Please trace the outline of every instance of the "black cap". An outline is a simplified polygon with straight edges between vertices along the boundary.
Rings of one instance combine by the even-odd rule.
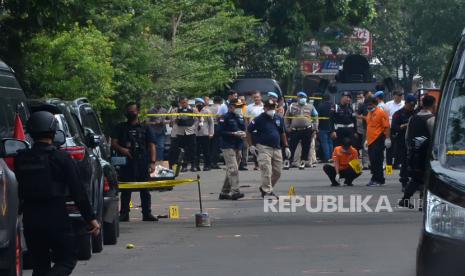
[[[246,104],[239,99],[232,99],[229,103],[230,106],[241,107],[245,105]]]
[[[29,119],[26,126],[28,131],[30,134],[45,133],[55,133],[57,129],[58,125],[58,122],[52,113],[45,111],[39,111],[34,113],[33,113]]]
[[[352,98],[352,94],[348,91],[344,91],[342,94],[342,96],[347,96],[351,98]]]

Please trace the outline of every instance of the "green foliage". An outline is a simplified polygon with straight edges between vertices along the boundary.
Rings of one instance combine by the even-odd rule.
[[[97,108],[114,108],[112,97],[114,93],[112,84],[114,72],[111,63],[111,43],[93,26],[82,28],[76,26],[72,30],[60,32],[52,35],[40,33],[33,37],[31,41],[25,45],[24,52],[28,54],[24,57],[27,62],[25,73],[30,88],[34,90],[38,96],[49,97],[55,97],[70,100],[80,97],[88,97]]]
[[[458,0],[446,0],[442,1],[426,0],[382,0],[378,4],[379,13],[372,30],[374,34],[374,48],[375,54],[383,65],[383,76],[390,76],[395,75],[395,70],[404,66],[409,69],[407,73],[407,78],[403,80],[403,86],[408,92],[411,88],[413,77],[417,74],[421,75],[424,80],[431,80],[438,83],[453,46],[464,26],[461,19],[462,15],[465,14],[465,2]]]

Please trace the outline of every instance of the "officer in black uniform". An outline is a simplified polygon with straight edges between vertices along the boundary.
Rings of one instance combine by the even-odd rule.
[[[33,265],[33,276],[58,275],[70,275],[77,263],[76,240],[72,224],[66,209],[66,202],[69,197],[76,203],[82,216],[89,225],[90,233],[98,235],[100,226],[96,220],[83,185],[79,178],[76,165],[69,155],[52,145],[58,123],[53,114],[45,111],[40,111],[32,114],[27,124],[28,131],[34,141],[32,149],[20,152],[15,160],[16,176],[19,186],[19,197],[23,215],[24,233],[27,246],[31,254]],[[51,268],[52,255],[54,264],[53,268]]]
[[[400,160],[401,167],[400,170],[400,181],[402,185],[403,192],[409,181],[408,171],[407,154],[407,149],[405,140],[408,123],[412,115],[414,115],[415,107],[417,101],[415,96],[411,95],[408,95],[405,100],[405,104],[403,108],[402,108],[393,114],[391,126],[391,133],[394,138],[394,142],[396,145],[396,160]]]
[[[412,116],[407,126],[406,139],[408,164],[410,180],[408,184],[405,188],[404,197],[398,202],[401,207],[415,208],[410,202],[410,199],[418,189],[420,192],[420,198],[423,198],[422,188],[424,184],[424,178],[427,165],[427,156],[429,147],[431,143],[433,133],[435,118],[435,97],[427,95],[422,98],[422,109],[417,114]]]
[[[353,146],[355,141],[356,119],[354,111],[351,105],[351,99],[352,97],[350,92],[346,91],[341,94],[340,104],[336,105],[333,115],[331,117],[334,131],[331,136],[335,141],[335,146],[341,146],[344,137],[349,137],[353,141],[352,144]]]
[[[141,124],[138,118],[139,113],[139,109],[136,103],[131,102],[126,105],[126,114],[127,121],[117,125],[112,134],[112,148],[122,155],[126,157],[126,164],[121,167],[119,177],[121,182],[144,182],[149,180],[149,172],[154,171],[156,162],[156,146],[154,136],[150,128],[146,125]],[[158,219],[151,214],[151,196],[149,190],[140,190],[140,194],[142,209],[143,221],[158,221]],[[129,221],[130,204],[131,196],[131,191],[125,190],[121,192],[121,200],[120,221]]]

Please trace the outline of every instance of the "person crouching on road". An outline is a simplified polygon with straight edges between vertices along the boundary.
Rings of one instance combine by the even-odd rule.
[[[334,167],[328,164],[324,165],[323,169],[329,178],[331,182],[331,186],[340,186],[339,179],[345,179],[344,184],[348,186],[353,186],[352,181],[361,175],[361,173],[357,173],[350,164],[354,160],[358,160],[358,151],[353,147],[351,145],[352,140],[348,137],[344,137],[342,141],[342,145],[335,148],[333,153]]]
[[[226,167],[226,175],[223,187],[218,200],[237,200],[244,197],[244,194],[239,191],[239,168],[244,140],[246,136],[245,129],[245,122],[242,113],[242,108],[244,104],[241,100],[233,99],[228,102],[228,111],[224,116],[219,119],[219,134],[221,138],[221,147]]]
[[[285,147],[285,155],[286,159],[290,158],[291,152],[288,145],[283,118],[276,114],[276,110],[277,104],[271,100],[267,100],[264,105],[264,112],[256,118],[252,120],[248,127],[247,138],[250,152],[255,155],[257,155],[262,177],[262,184],[260,190],[262,197],[269,196],[276,196],[273,191],[274,187],[278,181],[281,175],[283,160],[281,148]],[[255,135],[256,146],[252,144],[252,140],[251,133],[256,132]]]

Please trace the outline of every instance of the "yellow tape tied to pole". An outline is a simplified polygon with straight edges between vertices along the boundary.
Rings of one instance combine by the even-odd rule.
[[[191,184],[196,183],[199,181],[196,179],[178,179],[176,180],[162,180],[158,181],[136,182],[120,182],[119,185],[119,189],[145,189],[164,188]]]

